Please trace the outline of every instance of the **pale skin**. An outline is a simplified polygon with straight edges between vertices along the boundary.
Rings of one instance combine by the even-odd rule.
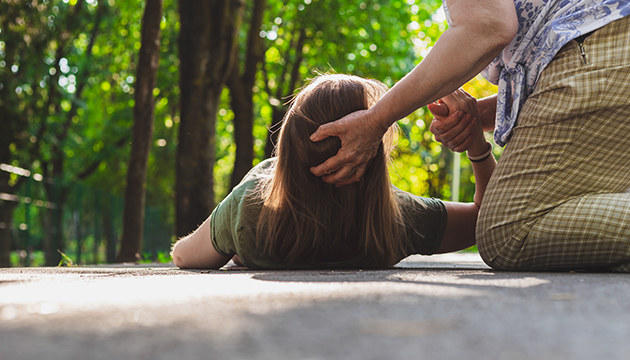
[[[517,32],[518,24],[513,0],[448,0],[447,4],[451,15],[452,25],[440,38],[425,59],[400,81],[370,109],[356,112],[346,116],[337,121],[322,125],[311,137],[311,141],[320,141],[330,136],[337,136],[342,140],[342,146],[337,155],[310,170],[315,174],[321,177],[325,182],[341,186],[360,180],[364,173],[368,161],[375,156],[380,140],[388,127],[398,120],[418,109],[450,94],[476,75],[492,61],[511,41]],[[485,102],[480,105],[483,127],[489,129],[491,124],[486,124],[486,110],[489,106]]]
[[[477,107],[477,101],[465,92],[460,90],[444,98],[440,104],[431,104],[430,109],[434,110],[435,120],[431,126],[436,138],[442,139],[448,146],[461,147],[470,153],[483,154],[488,150],[488,144],[484,137],[481,122],[476,120],[481,114]],[[475,244],[475,228],[478,212],[486,185],[495,167],[496,163],[492,155],[483,161],[473,163],[473,168],[476,178],[476,190],[473,203],[445,202],[448,215],[446,227],[441,244],[435,253],[443,253],[461,250],[469,247]],[[172,255],[175,265],[181,268],[194,268],[217,269],[225,265],[232,258],[221,254],[212,246],[210,222],[208,218],[193,234],[179,240],[173,247]],[[240,260],[235,256],[235,262],[240,265]]]
[[[211,241],[211,233],[210,218],[208,218],[200,227],[191,234],[179,240],[173,247],[171,254],[174,264],[181,268],[217,269],[223,266],[230,260],[230,256],[225,256],[216,251]]]

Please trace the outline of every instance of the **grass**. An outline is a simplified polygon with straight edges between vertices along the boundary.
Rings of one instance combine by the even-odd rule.
[[[45,266],[45,255],[43,251],[33,251],[29,254],[24,250],[19,250],[17,251],[12,251],[10,255],[10,262],[12,267],[23,267],[27,266],[27,257],[29,262],[28,266],[35,267]],[[58,266],[78,266],[86,264],[92,264],[92,255],[89,253],[83,255],[82,264],[76,264],[76,253],[70,249],[67,249],[70,251],[60,252],[62,258]],[[155,262],[162,263],[169,263],[171,259],[169,252],[159,252],[153,261],[153,255],[145,252],[140,263],[151,263]],[[104,254],[99,259],[105,259]],[[99,261],[100,264],[104,263],[103,261]]]

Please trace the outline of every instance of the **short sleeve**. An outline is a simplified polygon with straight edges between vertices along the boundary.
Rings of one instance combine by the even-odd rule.
[[[443,202],[438,199],[421,197],[396,189],[395,193],[400,206],[403,217],[406,239],[406,247],[407,255],[417,254],[428,255],[434,254],[439,247],[442,240],[447,221],[447,211]]]
[[[219,203],[213,211],[210,217],[211,225],[211,238],[212,244],[216,251],[225,256],[233,256],[236,252],[236,244],[235,244],[231,229],[234,198],[233,193],[230,193],[224,200]]]
[[[225,256],[232,256],[237,254],[246,265],[250,265],[247,260],[254,256],[256,252],[255,245],[255,235],[256,225],[262,205],[255,196],[250,196],[251,192],[255,189],[259,181],[268,174],[268,170],[275,164],[275,159],[269,159],[262,162],[252,169],[236,187],[216,206],[211,215],[211,237],[212,244],[216,251]]]
[[[450,16],[450,12],[448,8],[446,0],[444,0],[442,5],[442,9],[444,13],[447,23],[450,26],[448,27],[452,26],[452,21]]]

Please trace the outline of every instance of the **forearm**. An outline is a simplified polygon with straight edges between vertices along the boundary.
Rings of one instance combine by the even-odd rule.
[[[488,9],[483,9],[484,5],[502,3],[502,1],[483,0],[481,4],[453,0],[454,6],[450,6],[453,25],[442,35],[426,58],[399,82],[374,106],[370,109],[372,121],[376,122],[380,128],[385,129],[399,119],[408,115],[417,109],[453,92],[477,74],[490,63],[511,40],[515,31],[514,27],[515,19],[514,9],[503,6],[499,13],[488,15]],[[466,13],[461,9],[465,4],[472,9]],[[505,19],[500,20],[501,11],[505,14]],[[472,16],[479,13],[478,17]]]
[[[475,230],[478,212],[478,208],[475,204],[471,203],[449,202],[444,202],[448,214],[446,227],[443,235],[441,244],[436,251],[436,254],[444,253],[462,250],[475,245]]]
[[[472,162],[473,169],[475,176],[475,188],[474,203],[467,203],[445,202],[448,214],[447,226],[443,236],[442,243],[435,253],[441,253],[462,250],[475,244],[475,229],[478,213],[485,190],[496,164],[494,157],[491,153],[485,160],[477,162]]]
[[[480,208],[482,201],[487,185],[494,170],[496,166],[496,161],[491,151],[489,156],[485,159],[481,161],[471,161],[472,166],[475,178],[475,186],[474,203]],[[471,152],[469,149],[468,155],[473,156],[470,154],[479,154],[479,152]],[[492,148],[490,144],[490,149]]]
[[[217,269],[226,264],[231,259],[216,251],[211,240],[211,231],[210,218],[208,218],[200,227],[191,234],[179,240],[173,247],[171,255],[176,266],[183,268],[206,268]]]
[[[480,119],[482,127],[484,131],[494,131],[495,127],[496,112],[497,100],[497,94],[491,96],[480,99],[477,101],[479,112]]]
[[[480,206],[485,192],[486,187],[493,172],[496,166],[496,161],[493,154],[491,152],[490,155],[486,160],[478,162],[472,162],[473,171],[475,176],[475,190],[474,201],[477,206]],[[480,99],[477,102],[478,109],[481,125],[484,131],[493,131],[495,127],[497,96],[493,95],[488,97]],[[479,147],[469,150],[468,155],[474,156],[480,154],[480,150]],[[490,150],[492,148],[491,144],[487,143],[490,147]]]

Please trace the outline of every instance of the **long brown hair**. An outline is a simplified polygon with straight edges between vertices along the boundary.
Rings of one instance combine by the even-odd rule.
[[[395,132],[394,128],[390,128],[380,145],[376,156],[368,165],[362,181],[337,188],[312,174],[309,169],[323,162],[337,153],[341,145],[339,137],[331,137],[319,142],[313,142],[308,138],[322,124],[336,120],[354,111],[366,109],[375,103],[387,90],[381,82],[348,75],[319,75],[293,99],[289,110],[284,118],[276,149],[277,161],[269,176],[257,190],[265,203],[259,217],[257,232],[257,247],[273,258],[291,263],[322,261],[327,262],[348,260],[362,254],[368,256],[375,267],[393,266],[403,255],[401,220],[400,210],[395,200],[387,168]]]

